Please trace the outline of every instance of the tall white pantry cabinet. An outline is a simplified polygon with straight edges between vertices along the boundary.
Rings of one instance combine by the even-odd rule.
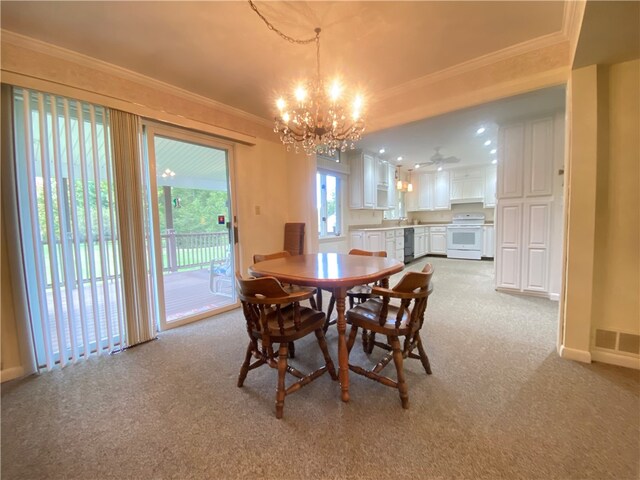
[[[556,249],[562,248],[560,232],[554,222],[561,212],[564,121],[563,113],[555,113],[546,116],[528,119],[500,126],[499,134],[496,225],[496,289],[523,292],[553,297],[557,294],[552,291],[559,282],[555,277],[560,275],[560,266],[551,264]]]

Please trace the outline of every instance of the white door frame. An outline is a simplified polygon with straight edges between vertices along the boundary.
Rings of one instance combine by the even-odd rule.
[[[152,193],[157,191],[154,137],[157,135],[178,140],[227,151],[228,180],[230,215],[230,233],[232,244],[231,254],[234,267],[237,271],[238,259],[237,226],[235,184],[235,144],[204,134],[143,119],[142,124],[146,132],[147,154],[149,161],[149,187]],[[200,320],[221,313],[238,308],[240,301],[236,298],[235,302],[223,307],[194,315],[168,323],[165,316],[164,283],[162,268],[161,242],[159,226],[159,216],[157,202],[151,202],[153,229],[153,239],[155,253],[155,273],[157,289],[158,313],[161,331],[167,330]]]

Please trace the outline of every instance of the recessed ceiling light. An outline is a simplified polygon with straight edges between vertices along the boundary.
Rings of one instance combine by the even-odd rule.
[[[483,143],[485,144],[483,145],[488,146],[492,143],[491,140],[488,140]]]
[[[491,163],[493,164],[497,164],[497,159],[493,159]]]
[[[485,132],[487,130],[483,127],[481,127],[477,129],[476,134],[479,135]]]
[[[382,147],[379,151],[379,154],[383,154],[385,153],[385,149],[383,148]]]
[[[437,171],[442,171],[443,169],[442,165],[441,167],[440,165],[437,169]]]
[[[401,157],[400,155],[398,158],[397,156],[397,161],[402,161],[403,159],[402,155]]]
[[[496,150],[495,148],[490,151],[491,154],[495,154],[497,152],[497,148]]]
[[[421,165],[419,164],[415,164],[414,167],[416,169],[420,168]]]

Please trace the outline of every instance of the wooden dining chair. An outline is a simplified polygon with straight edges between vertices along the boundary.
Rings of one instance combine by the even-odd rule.
[[[302,255],[304,252],[305,228],[305,223],[285,223],[284,236],[284,243],[283,250],[288,251],[292,255]]]
[[[281,251],[268,254],[253,254],[253,262],[254,264],[269,260],[288,257],[291,256],[289,252],[285,250]],[[301,287],[295,285],[289,284],[284,284],[283,287],[287,293],[294,293],[300,290]],[[291,342],[289,346],[289,354],[290,358],[295,358],[295,347],[294,342]],[[317,309],[316,306],[315,296],[311,296],[309,300],[312,309]],[[312,288],[311,290],[315,293],[316,289]]]
[[[366,284],[353,287],[347,291],[347,296],[349,303],[349,309],[353,308],[355,303],[361,303],[371,297],[371,285]],[[387,257],[386,251],[369,251],[358,249],[352,249],[347,253],[350,255],[354,255],[380,257]],[[329,302],[324,330],[326,332],[329,326],[335,324],[337,320],[331,320],[331,316],[335,305],[335,297],[332,295]],[[363,332],[363,337],[364,339],[365,332]]]
[[[377,298],[372,298],[357,306],[347,312],[347,321],[351,326],[346,348],[350,353],[356,339],[358,328],[362,328],[371,332],[370,343],[390,351],[372,370],[366,370],[359,366],[349,364],[350,370],[386,385],[398,389],[403,408],[408,408],[409,404],[407,387],[402,362],[407,358],[420,359],[427,375],[432,373],[429,360],[420,337],[420,330],[423,324],[428,297],[433,291],[431,280],[434,268],[428,263],[421,272],[410,271],[391,289],[374,286],[372,292]],[[397,374],[397,382],[380,373],[392,359],[394,362]],[[386,335],[388,343],[377,342],[374,337],[375,333]],[[399,299],[399,307],[390,303],[390,298]],[[404,342],[401,348],[399,337],[404,337]],[[417,348],[418,354],[412,352]]]
[[[328,351],[324,333],[322,329],[325,317],[324,313],[311,308],[301,306],[299,302],[311,298],[315,289],[301,287],[294,293],[286,292],[276,278],[270,277],[244,279],[236,272],[236,286],[247,324],[249,341],[244,362],[241,368],[237,385],[241,388],[249,371],[266,364],[278,371],[278,377],[276,393],[276,418],[282,418],[285,396],[298,390],[328,371],[334,381],[338,378],[331,358]],[[304,374],[287,364],[288,344],[314,332],[326,364],[309,374]],[[287,372],[299,380],[285,388],[285,376]],[[278,351],[274,351],[274,344],[279,344]],[[251,364],[252,357],[257,359]]]

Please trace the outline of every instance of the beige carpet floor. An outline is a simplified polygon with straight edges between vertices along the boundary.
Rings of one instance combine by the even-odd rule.
[[[435,258],[435,291],[428,306],[424,335],[434,374],[426,377],[418,360],[405,362],[411,407],[403,411],[396,391],[362,377],[351,375],[351,403],[341,403],[339,385],[326,375],[286,399],[283,420],[274,417],[275,371],[264,367],[249,373],[244,389],[234,386],[247,342],[244,321],[239,310],[160,334],[160,339],[113,356],[92,359],[67,368],[2,385],[1,479],[187,479],[191,478],[314,479],[464,478],[469,479],[637,479],[639,475],[640,427],[640,375],[637,371],[601,364],[586,365],[560,359],[556,352],[557,302],[494,292],[493,263]],[[309,369],[322,363],[316,344],[311,338],[298,342],[296,366]],[[351,361],[371,364],[381,357],[381,350],[368,358],[357,343]],[[336,358],[336,332],[332,328],[328,335],[332,356]]]

